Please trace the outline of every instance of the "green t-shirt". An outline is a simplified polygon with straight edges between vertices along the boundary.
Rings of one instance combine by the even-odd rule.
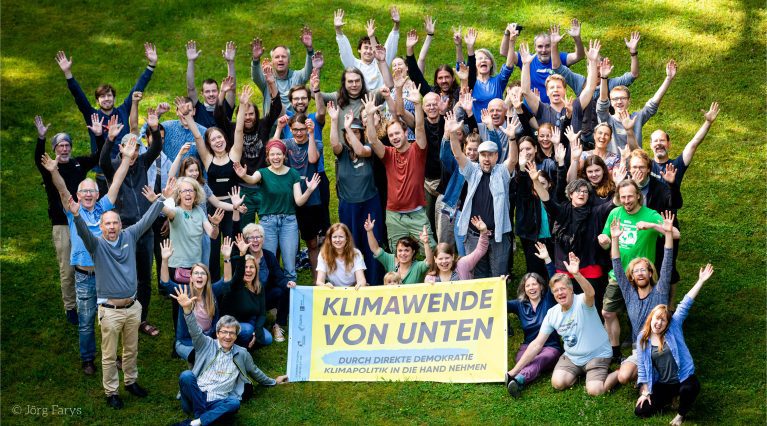
[[[261,216],[276,214],[295,215],[295,202],[293,192],[294,184],[300,181],[301,176],[295,169],[289,168],[289,171],[283,175],[278,175],[267,168],[258,169],[261,174],[261,189],[262,197],[261,206],[259,212]]]
[[[423,283],[425,276],[429,269],[428,263],[419,260],[413,262],[406,276],[402,277],[402,284],[408,284]],[[378,254],[375,254],[375,258],[383,265],[387,272],[396,272],[397,262],[395,256],[379,248]]]
[[[625,270],[633,259],[641,257],[645,257],[654,262],[656,253],[656,242],[658,237],[664,235],[653,229],[637,231],[636,224],[641,221],[660,224],[663,224],[663,218],[658,212],[643,205],[635,214],[630,214],[622,207],[617,207],[611,211],[607,218],[606,223],[602,233],[610,237],[610,225],[615,217],[618,219],[622,232],[619,238],[619,247],[621,258],[621,262]],[[609,274],[610,279],[616,279],[612,270]]]

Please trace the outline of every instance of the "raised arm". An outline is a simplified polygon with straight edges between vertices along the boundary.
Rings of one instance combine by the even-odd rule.
[[[562,65],[560,54],[558,47],[559,42],[564,38],[560,32],[560,25],[551,25],[549,34],[550,40],[550,51],[551,69],[555,70],[559,69]]]
[[[504,163],[510,174],[513,174],[519,161],[518,155],[519,155],[518,145],[516,142],[516,130],[521,127],[521,123],[516,115],[507,112],[506,121],[506,126],[501,128],[501,129],[507,137],[508,143],[508,150],[507,157]]]
[[[714,271],[713,267],[709,262],[705,267],[701,268],[699,273],[699,277],[697,281],[692,288],[688,291],[687,296],[692,299],[696,298],[704,283],[713,275]]]
[[[183,98],[177,97],[175,101],[178,116],[181,121],[185,122],[188,128],[191,132],[194,138],[197,152],[206,170],[213,158],[212,154],[205,145],[203,137],[200,133],[196,122],[194,121],[193,110]]]
[[[404,98],[405,86],[407,79],[402,69],[398,69],[395,73],[394,80],[394,85],[395,93],[393,97],[395,105],[395,114],[404,121],[407,126],[411,128],[415,128],[415,116],[405,109],[404,104]]]
[[[372,220],[369,213],[364,225],[364,229],[366,230],[369,247],[371,251],[374,255],[378,254],[380,249],[381,249],[378,243],[373,231],[375,223],[375,220]]]
[[[548,191],[538,179],[539,173],[535,165],[534,161],[526,162],[525,169],[532,182],[536,192],[542,202],[547,202],[550,198]]]
[[[429,15],[424,16],[424,28],[426,33],[426,37],[419,53],[418,62],[418,68],[422,74],[425,66],[425,61],[432,42],[434,37],[436,20]],[[412,55],[409,52],[408,55]]]
[[[571,23],[571,27],[568,33],[573,39],[576,48],[575,52],[568,54],[567,59],[567,65],[569,66],[574,64],[580,61],[585,57],[585,53],[583,44],[581,38],[581,25],[579,21],[574,18]],[[553,51],[552,54],[553,57]]]
[[[185,143],[180,149],[170,168],[168,172],[168,176],[177,176],[180,170],[180,166],[183,159],[186,154],[191,148],[191,143]]]
[[[379,44],[375,46],[375,51],[374,53],[378,68],[383,78],[383,82],[385,87],[393,87],[394,85],[392,76],[387,61],[387,51],[385,46]]]
[[[115,172],[106,195],[111,203],[115,204],[122,184],[127,174],[132,157],[138,149],[136,138],[130,140],[127,144],[119,144],[121,159],[120,165]]]
[[[262,39],[258,38],[254,38],[251,42],[251,77],[254,82],[261,91],[266,95],[267,89],[266,78],[265,78],[261,64],[261,57],[264,51]]]
[[[186,75],[187,96],[191,99],[193,104],[198,103],[198,96],[195,81],[195,63],[201,52],[197,50],[196,41],[192,40],[189,40],[186,45],[187,66]]]
[[[143,92],[135,91],[132,95],[132,101],[129,116],[129,130],[131,134],[139,135],[139,122],[138,118],[139,112],[139,104],[143,97]]]
[[[230,77],[232,80],[233,87],[237,87],[236,84],[236,71],[235,66],[236,48],[236,44],[232,41],[228,41],[225,46],[225,50],[222,50],[222,55],[224,59],[227,64],[227,77]],[[231,108],[234,108],[236,96],[234,91],[230,91],[225,94],[227,102]]]
[[[60,196],[62,206],[67,206],[71,197],[70,191],[66,188],[66,185],[58,170],[58,160],[50,158],[48,154],[44,152],[39,160],[41,167],[49,173],[52,183],[57,190]]]
[[[425,131],[423,107],[421,101],[420,88],[415,86],[414,82],[409,82],[406,88],[408,92],[407,100],[414,104],[415,110],[415,128],[414,130],[416,138],[416,144],[422,149],[426,150],[428,142]]]
[[[316,111],[315,116],[316,121],[320,126],[324,126],[327,112],[327,108],[324,100],[321,94],[320,83],[319,68],[314,68],[310,78],[310,83],[312,94],[315,100]],[[316,52],[314,57],[321,56],[322,52]]]
[[[565,136],[568,138],[571,152],[571,158],[570,165],[567,172],[567,181],[568,183],[576,179],[581,166],[582,146],[580,142],[580,138],[581,131],[575,133],[572,126],[568,126],[565,131]]]
[[[516,53],[515,44],[520,31],[517,28],[517,23],[508,23],[501,41],[500,50],[500,54],[508,57],[510,52],[513,56],[513,64],[517,65],[516,64]]]
[[[677,66],[675,60],[671,59],[666,66],[666,77],[661,85],[653,96],[649,101],[659,105],[662,99],[676,75],[677,70]]]
[[[385,148],[382,142],[378,138],[377,134],[376,134],[375,119],[374,115],[377,109],[375,105],[375,98],[368,93],[363,100],[364,107],[367,114],[366,137],[375,155],[382,159],[385,154]]]
[[[629,51],[631,59],[631,74],[635,79],[639,77],[638,45],[640,38],[640,33],[637,31],[631,32],[630,39],[624,38],[624,41]]]
[[[449,133],[450,137],[450,146],[453,154],[460,169],[463,169],[469,161],[465,154],[463,153],[458,135],[458,131],[463,128],[463,121],[457,122],[452,112],[447,112],[445,119],[445,132]]]
[[[108,131],[107,139],[102,150],[100,158],[99,165],[107,178],[109,180],[113,179],[113,177],[115,170],[112,163],[111,154],[112,147],[115,142],[117,137],[123,128],[123,124],[118,122],[118,118],[117,114],[113,114],[110,119],[107,125]],[[95,127],[89,127],[92,132]]]
[[[346,68],[355,66],[355,58],[349,41],[343,32],[343,26],[345,25],[344,18],[344,9],[337,9],[334,13],[334,26],[336,35],[336,39],[342,64]]]
[[[705,120],[703,124],[690,142],[685,147],[682,154],[682,158],[685,165],[689,166],[698,147],[703,141],[719,112],[719,106],[717,102],[713,102],[708,112],[704,113]]]
[[[522,61],[521,80],[521,87],[523,95],[533,115],[537,114],[540,100],[537,96],[535,96],[531,90],[531,85],[530,66],[533,60],[533,55],[530,54],[526,43],[521,43],[519,49],[520,57]]]
[[[581,287],[584,295],[584,303],[589,307],[593,307],[595,302],[595,291],[593,287],[590,283],[579,271],[580,260],[573,252],[569,252],[569,262],[565,261],[564,264],[567,270]]]
[[[333,102],[329,102],[327,106],[327,112],[330,119],[331,126],[330,129],[330,141],[332,150],[335,156],[340,155],[343,149],[341,142],[339,139],[338,122],[339,110]]]
[[[462,47],[463,39],[462,30],[462,26],[452,27],[453,33],[453,42],[455,46],[456,63],[463,63],[465,58],[464,57]]]
[[[244,144],[244,126],[245,114],[248,109],[248,107],[251,103],[251,99],[253,92],[251,86],[245,85],[242,90],[240,98],[240,105],[237,116],[236,121],[233,144],[229,154],[230,159],[234,162],[239,163],[241,158]]]
[[[636,149],[640,149],[635,134],[634,129],[634,125],[638,117],[638,115],[631,116],[627,110],[622,112],[618,112],[617,115],[618,119],[624,127],[626,134],[627,143],[626,147],[626,151],[629,153]],[[625,160],[629,156],[621,153],[621,160]]]
[[[593,98],[593,95],[596,88],[597,82],[599,59],[599,55],[601,44],[599,40],[589,40],[589,50],[587,55],[588,59],[587,64],[587,77],[586,84],[579,96],[581,108],[585,110]]]
[[[308,154],[309,163],[316,164],[319,160],[321,153],[317,150],[317,146],[314,134],[315,123],[311,119],[307,119],[304,124],[305,124],[309,139]]]

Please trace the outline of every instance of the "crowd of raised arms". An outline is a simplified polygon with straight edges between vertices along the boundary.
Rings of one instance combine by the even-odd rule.
[[[170,352],[189,364],[179,379],[181,406],[191,417],[180,424],[208,424],[237,411],[255,382],[268,386],[288,382],[286,375],[272,379],[257,369],[250,352],[274,342],[285,342],[291,288],[296,287],[300,238],[306,246],[314,284],[332,288],[443,282],[458,286],[463,279],[512,276],[514,249],[523,250],[526,271],[507,310],[519,317],[524,337],[505,385],[515,399],[529,383],[546,373],[555,389],[569,389],[584,375],[587,394],[598,395],[634,381],[639,391],[635,415],[648,418],[679,399],[672,424],[682,423],[701,388],[681,328],[696,295],[713,273],[712,265],[704,266],[691,290],[681,299],[676,294],[682,179],[720,109],[715,101],[700,119],[703,123],[677,158],[671,158],[671,136],[660,129],[649,131],[649,152],[643,132],[678,72],[672,58],[655,94],[639,109],[632,109],[630,86],[639,76],[639,33],[626,34],[625,46],[631,69],[622,73],[600,54],[600,40],[582,41],[581,22],[522,37],[519,24],[507,24],[500,46],[475,47],[479,32],[474,28],[443,30],[455,45],[455,60],[428,71],[424,65],[437,30],[436,19],[424,17],[424,31],[407,30],[404,57],[400,53],[400,12],[391,7],[392,30],[380,45],[375,20],[368,20],[355,53],[345,32],[345,11],[337,9],[332,17],[343,70],[324,69],[324,54],[314,49],[311,29],[304,27],[299,34],[306,56],[282,45],[251,41],[251,78],[263,95],[263,105],[256,105],[250,83],[238,85],[235,74],[236,44],[228,41],[221,52],[229,72],[221,82],[207,77],[199,87],[194,67],[203,56],[193,40],[178,48],[186,53],[186,95],[146,108],[145,124],[140,125],[139,108],[159,59],[153,44],[144,44],[147,66],[121,103],[113,86],[102,83],[90,99],[74,76],[73,60],[62,51],[55,57],[88,129],[91,154],[74,157],[72,137],[63,131],[50,137],[51,155],[45,151],[50,124],[35,116],[38,139],[34,160],[44,180],[67,320],[79,326],[79,347],[84,375],[96,373],[95,316],[100,321],[102,380],[108,406],[121,409],[118,369],[123,369],[125,390],[140,398],[148,394],[137,382],[138,335],[158,336],[149,316],[153,257],[160,294],[172,297],[175,338]],[[626,313],[631,329],[622,331],[633,350],[623,358],[619,313]],[[329,180],[323,158],[329,149],[335,157],[335,182]],[[330,223],[331,184],[335,185],[338,223]],[[340,86],[320,87],[320,73],[340,78]],[[276,311],[274,324],[266,324],[268,311]],[[174,119],[160,119],[174,108]],[[564,53],[563,39],[574,51]]]

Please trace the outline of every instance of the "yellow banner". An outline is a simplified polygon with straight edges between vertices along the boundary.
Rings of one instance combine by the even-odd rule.
[[[389,381],[484,382],[503,382],[507,368],[507,321],[505,281],[499,277],[454,283],[367,287],[359,290],[301,286],[291,290],[288,362],[288,374],[291,381]]]

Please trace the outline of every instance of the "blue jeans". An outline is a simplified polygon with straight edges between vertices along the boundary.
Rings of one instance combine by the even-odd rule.
[[[192,414],[195,418],[199,418],[202,425],[209,425],[224,415],[236,413],[239,409],[240,405],[239,399],[235,397],[230,397],[213,401],[207,401],[207,393],[201,390],[197,382],[197,378],[191,370],[187,370],[182,372],[179,378],[179,383],[182,409],[186,412]]]
[[[188,346],[184,344],[177,340],[176,340],[174,344],[174,346],[176,353],[177,354],[183,359],[187,361],[191,352],[194,350],[194,346]]]
[[[240,332],[237,337],[236,344],[245,348],[248,348],[248,345],[252,338],[255,331],[255,327],[249,322],[240,322]],[[262,327],[263,338],[259,340],[258,335],[256,340],[258,344],[265,346],[270,345],[273,340],[271,333],[266,329]]]
[[[360,203],[349,203],[340,198],[338,205],[339,222],[344,223],[351,231],[355,246],[362,252],[366,267],[365,274],[368,285],[379,285],[383,284],[384,271],[382,265],[375,258],[369,247],[366,231],[364,229],[364,223],[368,215],[368,213],[375,222],[373,231],[374,235],[379,242],[383,241],[384,237],[383,226],[385,222],[385,217],[380,204],[378,195],[368,200]]]
[[[79,323],[78,329],[79,333],[79,344],[80,356],[82,361],[94,361],[96,350],[95,335],[95,328],[94,323],[97,311],[96,296],[96,282],[95,275],[90,275],[75,271],[75,286]]]
[[[299,231],[297,221],[295,215],[287,215],[280,214],[276,215],[266,215],[261,217],[260,223],[264,229],[264,237],[263,248],[271,252],[276,254],[279,246],[283,267],[287,278],[292,281],[296,280],[295,260],[299,245]]]
[[[454,230],[453,228],[457,254],[461,257],[466,255],[465,245],[464,244],[465,240],[465,236],[459,236],[459,230],[458,223],[461,215],[461,211],[457,210],[453,222]]]

